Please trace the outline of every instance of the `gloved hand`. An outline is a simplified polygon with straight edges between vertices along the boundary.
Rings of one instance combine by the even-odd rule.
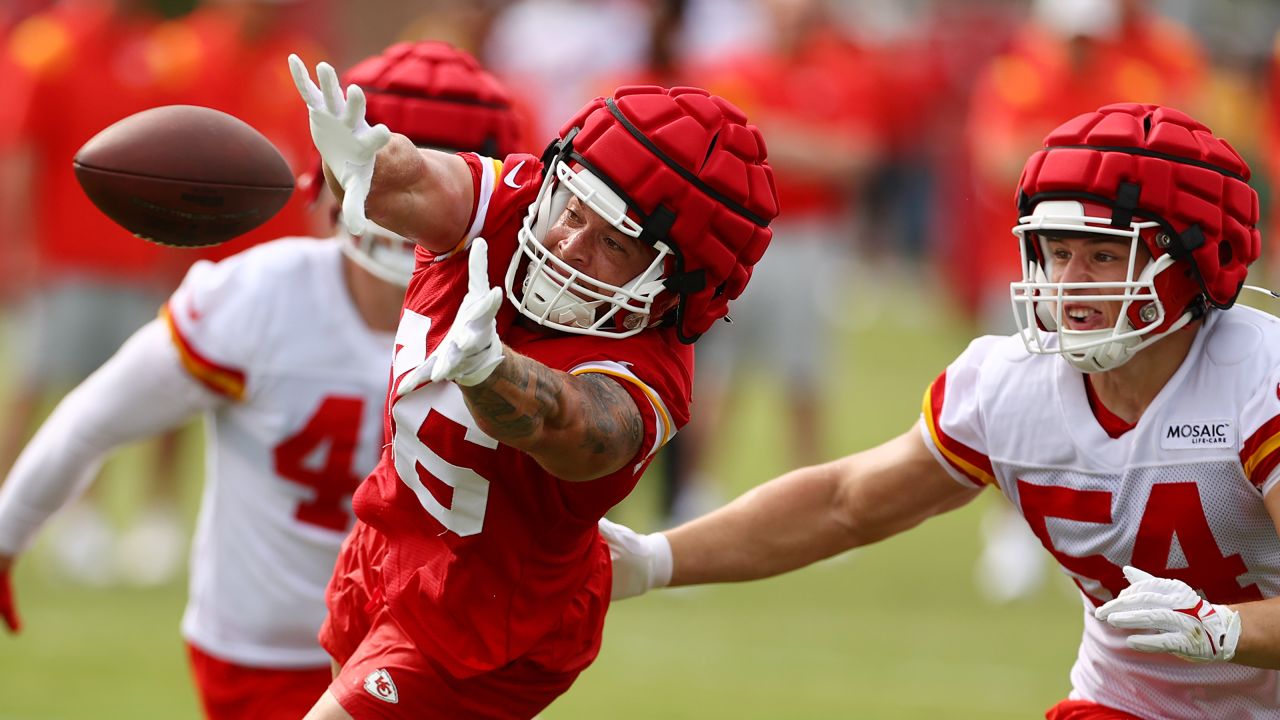
[[[615,601],[640,595],[653,588],[664,587],[671,582],[673,560],[670,545],[663,533],[641,535],[626,527],[603,518],[598,523],[600,532],[608,544],[612,561],[612,587],[611,600]]]
[[[12,557],[0,555],[0,615],[3,619],[10,632],[16,634],[21,630],[21,623],[11,589],[10,572],[13,561]]]
[[[309,111],[311,135],[324,163],[342,185],[344,192],[342,214],[344,223],[352,235],[361,236],[369,229],[364,207],[370,188],[377,151],[390,140],[391,132],[383,123],[370,127],[365,118],[366,100],[362,89],[355,85],[350,85],[344,98],[335,69],[327,63],[321,62],[316,69],[319,86],[313,83],[307,69],[296,54],[290,54],[288,62],[294,82]]]
[[[441,341],[421,365],[408,373],[398,386],[397,395],[402,396],[428,382],[451,381],[464,386],[473,386],[483,382],[504,359],[503,345],[497,333],[496,318],[504,297],[500,288],[490,286],[488,278],[487,243],[483,238],[476,238],[471,244],[468,257],[469,269],[468,291],[449,330]]]
[[[1128,647],[1141,652],[1167,652],[1194,662],[1229,661],[1234,657],[1241,630],[1240,614],[1226,606],[1208,603],[1183,581],[1156,577],[1130,565],[1122,569],[1131,584],[1115,598],[1095,610],[1095,617],[1118,628],[1160,631],[1154,634],[1134,634],[1127,638]]]

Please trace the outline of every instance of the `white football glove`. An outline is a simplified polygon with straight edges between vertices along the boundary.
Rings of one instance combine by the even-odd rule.
[[[476,238],[471,245],[468,258],[469,266],[468,291],[448,332],[422,364],[413,370],[401,381],[397,394],[402,396],[427,383],[448,380],[464,386],[473,386],[483,382],[504,359],[503,346],[496,329],[496,317],[504,298],[500,288],[490,286],[488,278],[487,243],[483,238]]]
[[[344,97],[336,72],[329,64],[322,62],[315,68],[319,86],[313,83],[306,67],[296,54],[290,54],[288,62],[294,82],[309,111],[310,128],[313,141],[325,165],[332,171],[344,190],[342,214],[344,223],[351,234],[358,236],[365,234],[369,224],[364,210],[372,179],[376,154],[390,140],[391,132],[383,123],[372,127],[365,120],[366,101],[362,88],[350,84]]]
[[[600,532],[608,544],[612,561],[612,585],[611,600],[619,600],[645,594],[649,589],[667,586],[671,581],[673,562],[671,547],[666,537],[661,533],[641,535],[626,527],[603,518],[598,523]]]
[[[1193,662],[1229,661],[1234,657],[1241,630],[1240,614],[1226,606],[1210,604],[1182,581],[1157,577],[1131,566],[1124,566],[1123,572],[1131,584],[1115,598],[1095,610],[1095,617],[1118,628],[1159,631],[1154,634],[1134,634],[1127,638],[1128,647],[1138,651],[1150,653],[1167,652]]]

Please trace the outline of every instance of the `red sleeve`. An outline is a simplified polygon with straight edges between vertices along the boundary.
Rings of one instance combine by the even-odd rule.
[[[924,427],[940,456],[945,462],[944,466],[956,479],[963,479],[966,483],[979,488],[989,484],[995,484],[994,469],[988,457],[953,438],[943,430],[941,419],[946,398],[947,386],[947,374],[944,370],[925,391],[922,409],[922,420]]]
[[[647,331],[628,338],[606,339],[582,336],[560,336],[553,340],[532,343],[518,350],[551,367],[561,369],[576,375],[590,372],[606,375],[618,382],[632,397],[645,422],[644,440],[634,465],[641,466],[688,421],[692,387],[693,347],[679,343],[671,328]]]
[[[1240,453],[1240,459],[1246,475],[1252,484],[1260,490],[1280,463],[1280,415],[1262,424],[1243,444]]]

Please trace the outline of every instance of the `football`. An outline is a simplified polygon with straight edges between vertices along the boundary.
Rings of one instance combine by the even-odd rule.
[[[73,161],[75,176],[89,199],[108,217],[140,238],[168,246],[199,247],[220,244],[261,225],[284,206],[294,189],[294,175],[277,149],[259,131],[232,115],[205,107],[186,105],[171,105],[149,109],[124,118],[99,132],[79,149]]]

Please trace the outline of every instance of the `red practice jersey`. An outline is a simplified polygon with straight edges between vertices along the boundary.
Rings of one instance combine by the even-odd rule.
[[[390,441],[378,467],[356,493],[353,505],[359,518],[386,536],[388,548],[382,567],[382,593],[396,621],[424,653],[460,677],[486,672],[523,657],[557,673],[581,670],[597,655],[612,574],[607,548],[597,533],[597,520],[631,491],[654,453],[687,421],[692,381],[692,347],[678,343],[672,328],[657,328],[628,338],[608,339],[551,332],[518,319],[514,307],[506,303],[498,316],[498,331],[509,348],[554,368],[576,374],[592,372],[610,375],[628,390],[645,420],[644,441],[636,457],[616,473],[588,482],[568,482],[552,476],[527,455],[484,434],[472,418],[459,387],[449,382],[429,384],[397,399],[394,387],[435,348],[448,330],[468,289],[468,243],[481,235],[489,241],[490,283],[500,287],[516,248],[516,233],[542,179],[542,164],[531,155],[510,155],[505,162],[463,153],[473,173],[475,196],[471,227],[452,252],[436,255],[419,250],[418,266],[408,290],[396,342],[393,388],[388,405],[387,430]]]

